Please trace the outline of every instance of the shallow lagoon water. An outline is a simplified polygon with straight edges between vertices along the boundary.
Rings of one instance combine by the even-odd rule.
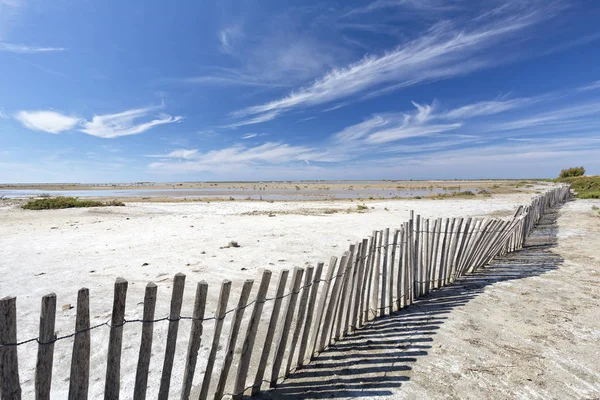
[[[401,189],[397,190],[383,189],[337,189],[329,190],[307,189],[276,189],[263,191],[252,189],[245,190],[234,188],[175,188],[173,189],[134,189],[66,190],[15,189],[5,190],[0,190],[0,197],[11,198],[34,198],[48,195],[52,197],[61,196],[71,197],[136,198],[162,198],[166,197],[183,199],[184,198],[198,199],[207,198],[232,198],[238,200],[316,200],[373,198],[378,199],[386,199],[398,197],[413,197],[449,193],[455,191],[441,188],[415,189]]]

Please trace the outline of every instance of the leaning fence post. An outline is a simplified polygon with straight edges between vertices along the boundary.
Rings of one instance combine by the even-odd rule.
[[[191,328],[185,367],[181,395],[181,400],[188,400],[191,390],[197,361],[198,353],[200,347],[203,328],[203,321],[205,313],[205,308],[208,290],[208,285],[206,281],[200,281],[197,285]]]
[[[260,359],[258,365],[256,374],[251,394],[254,396],[259,392],[263,381],[264,374],[272,345],[273,338],[275,334],[281,306],[285,290],[287,279],[289,274],[289,270],[282,270],[280,274],[272,311]]]
[[[292,339],[290,343],[287,361],[284,371],[284,377],[288,376],[291,369],[294,354],[304,322],[307,306],[307,301],[309,296],[311,283],[314,270],[314,266],[308,266],[305,273],[304,282],[298,308],[295,327],[292,333]]]
[[[52,293],[42,297],[39,332],[38,349],[35,377],[35,386],[36,400],[49,399],[52,379],[52,371],[54,350],[55,332],[56,298],[56,294]]]
[[[307,306],[307,310],[304,327],[300,344],[297,361],[298,368],[304,364],[309,338],[313,324],[313,317],[315,309],[315,303],[317,299],[317,295],[324,263],[320,262],[317,265],[312,283],[309,301]],[[309,361],[312,357],[312,352],[309,357]],[[317,324],[315,320],[315,325]]]
[[[185,283],[185,275],[181,273],[177,273],[174,278],[170,309],[168,330],[166,347],[161,380],[158,397],[159,400],[167,400],[169,396],[169,392],[171,376],[176,347],[177,337]]]
[[[254,280],[246,280],[244,283],[238,304],[234,312],[232,324],[230,329],[230,333],[221,372],[214,397],[216,400],[220,400],[223,395],[229,372],[233,359],[236,344],[242,320],[247,303]]]
[[[0,302],[0,385],[1,389],[0,394],[2,399],[10,399],[21,400],[21,391],[19,375],[17,349],[16,345],[17,339],[16,308],[16,297],[4,297]]]
[[[83,288],[78,291],[75,330],[77,333],[74,339],[71,366],[69,388],[69,400],[73,400],[88,399],[90,359],[90,335],[89,292],[87,288]]]
[[[133,399],[136,400],[143,400],[146,398],[148,375],[152,349],[154,318],[157,293],[157,285],[151,282],[146,285],[144,303],[142,330],[140,346],[136,374]]]
[[[231,288],[231,281],[227,280],[224,280],[221,286],[219,298],[216,311],[215,312],[215,326],[213,334],[213,339],[210,352],[205,371],[201,387],[201,391],[199,396],[199,400],[203,400],[207,399],[208,391],[210,386],[213,368],[219,346],[219,342],[224,320],[226,313],[226,309]]]
[[[123,326],[125,322],[124,318],[128,283],[124,278],[117,278],[114,287],[114,297],[110,332],[109,337],[109,341],[105,387],[105,391],[104,396],[105,400],[112,400],[119,399],[120,389],[120,368],[121,362],[122,340]]]
[[[292,283],[292,289],[289,300],[286,307],[284,317],[284,322],[281,328],[279,340],[278,340],[272,367],[270,382],[270,387],[276,387],[279,376],[279,373],[285,353],[288,338],[293,320],[296,303],[302,279],[304,273],[304,269],[296,267],[293,272],[291,283]]]
[[[253,309],[248,325],[245,338],[242,347],[240,355],[240,360],[234,384],[233,399],[243,399],[245,385],[255,340],[270,281],[272,273],[270,270],[264,270],[263,273]]]

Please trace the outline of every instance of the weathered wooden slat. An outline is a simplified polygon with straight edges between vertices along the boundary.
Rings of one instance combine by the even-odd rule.
[[[360,242],[359,244],[350,246],[350,252],[352,255],[352,259],[350,263],[350,267],[347,285],[347,289],[345,302],[343,304],[342,308],[344,312],[344,316],[342,328],[342,334],[346,337],[350,328],[350,318],[352,314],[352,302],[354,299],[354,287],[356,286],[356,282],[359,258],[360,248]]]
[[[292,363],[294,359],[294,355],[302,329],[304,325],[305,318],[307,307],[307,303],[310,292],[314,270],[314,266],[308,266],[305,271],[304,283],[302,287],[302,293],[299,300],[298,310],[296,314],[296,323],[292,333],[292,340],[290,341],[287,360],[283,375],[287,378],[292,367]]]
[[[394,312],[394,285],[395,263],[398,241],[398,235],[399,233],[397,229],[394,232],[392,244],[391,253],[389,264],[389,281],[388,302],[389,312],[390,314]]]
[[[340,289],[343,279],[343,272],[345,268],[348,256],[348,252],[345,252],[340,260],[338,269],[333,286],[331,295],[328,303],[318,348],[318,352],[321,353],[327,345],[329,345],[331,338],[331,331],[333,331],[335,309],[339,295]]]
[[[454,234],[454,240],[450,250],[449,260],[450,266],[449,264],[450,269],[449,276],[449,284],[455,281],[457,277],[456,274],[456,262],[455,262],[457,250],[461,237],[461,231],[463,228],[463,218],[458,218],[455,226],[456,226]]]
[[[122,341],[123,326],[125,321],[124,319],[128,282],[122,278],[117,278],[114,285],[114,296],[108,350],[105,389],[104,396],[105,400],[112,400],[119,399],[120,391],[120,369],[121,363]]]
[[[205,400],[207,399],[216,357],[219,347],[220,338],[222,330],[224,319],[226,315],[227,306],[231,289],[231,281],[227,280],[224,280],[221,286],[219,298],[216,311],[215,312],[215,324],[212,343],[204,374],[199,397],[199,400]]]
[[[376,238],[372,236],[366,240],[368,240],[368,245],[366,248],[366,252],[364,255],[364,268],[362,284],[361,293],[360,292],[361,302],[359,312],[359,326],[362,327],[367,319],[368,321],[369,299],[369,294],[370,282],[371,272],[370,274],[371,266],[371,261]]]
[[[312,357],[312,352],[307,355],[306,352],[311,332],[317,324],[313,325],[314,313],[316,305],[318,290],[320,286],[322,272],[324,264],[323,262],[318,263],[314,273],[307,309],[305,321],[297,359],[297,367],[303,366],[306,359],[310,360]]]
[[[369,321],[369,316],[372,302],[371,298],[371,294],[373,283],[373,271],[375,268],[375,256],[378,240],[378,231],[373,231],[371,239],[371,244],[368,257],[368,266],[366,274],[367,278],[365,298],[363,299],[364,317],[365,321]],[[375,317],[376,313],[372,316]]]
[[[233,318],[222,367],[214,397],[215,400],[220,400],[223,396],[229,373],[233,360],[237,339],[245,310],[248,300],[254,281],[252,280],[246,280],[244,283],[238,304],[233,314]]]
[[[262,276],[259,288],[258,290],[246,333],[241,349],[239,363],[234,383],[233,396],[235,400],[243,398],[246,380],[248,374],[253,348],[259,325],[272,273],[270,270],[264,270]]]
[[[279,378],[279,374],[285,353],[288,338],[293,320],[295,308],[304,272],[304,269],[297,267],[293,269],[292,280],[292,290],[283,316],[284,320],[277,343],[271,374],[270,383],[270,387],[275,387]]]
[[[359,277],[360,255],[362,248],[362,242],[355,245],[356,253],[354,259],[351,280],[349,283],[349,288],[345,321],[344,326],[343,335],[347,336],[350,331],[354,328],[356,324],[354,320],[353,320],[356,297],[357,286]]]
[[[379,314],[379,309],[380,305],[379,300],[381,267],[382,249],[384,241],[384,236],[383,231],[378,231],[378,235],[379,239],[375,254],[376,254],[375,259],[373,266],[372,272],[373,276],[372,285],[372,295],[371,306],[373,313],[375,319]]]
[[[70,374],[68,400],[86,400],[88,397],[90,362],[90,330],[89,291],[87,288],[81,288],[78,292],[76,313],[75,332],[77,332],[74,338]]]
[[[263,380],[264,374],[267,364],[273,340],[275,334],[281,306],[289,273],[289,270],[282,270],[280,273],[272,311],[260,359],[258,364],[254,382],[252,389],[252,395],[256,395],[260,390]]]
[[[364,274],[366,262],[365,258],[368,245],[368,239],[363,239],[360,247],[356,286],[354,297],[355,297],[353,307],[352,315],[351,319],[352,321],[351,328],[353,332],[358,328],[362,327],[362,320],[359,316],[363,313],[360,312],[362,295],[364,291],[364,287],[363,283],[365,278]]]
[[[444,230],[442,238],[442,242],[441,246],[439,267],[437,273],[436,279],[436,283],[437,287],[443,287],[445,282],[444,275],[444,271],[446,260],[446,250],[448,246],[448,239],[449,231],[448,233],[450,221],[449,218],[445,218],[444,223]]]
[[[164,360],[161,380],[158,397],[159,400],[168,400],[173,363],[176,349],[177,336],[182,305],[183,295],[185,284],[185,275],[181,273],[177,273],[174,278],[173,285],[171,303],[170,307],[169,322]]]
[[[352,277],[355,252],[355,246],[353,243],[350,247],[349,257],[348,257],[346,266],[344,270],[344,277],[343,277],[341,293],[339,302],[337,306],[336,317],[335,332],[333,338],[337,341],[340,337],[343,329],[344,321],[344,312],[347,311],[346,303],[347,293],[349,291],[348,287]]]
[[[47,295],[43,296],[41,303],[41,307],[38,342],[38,350],[35,377],[35,392],[36,400],[42,400],[49,399],[52,380],[52,373],[54,349],[55,333],[56,299],[56,294],[52,293]]]
[[[429,230],[430,229],[429,225],[430,221],[429,219],[425,219],[423,223],[424,227],[423,226],[424,236],[423,242],[424,244],[424,254],[423,258],[424,262],[424,292],[425,294],[429,293],[430,289],[430,278],[429,280],[431,269],[430,244],[430,240],[431,234]]]
[[[450,283],[450,266],[451,262],[450,257],[450,251],[453,245],[454,235],[455,222],[455,218],[450,219],[450,227],[448,230],[448,241],[444,255],[443,274],[442,274],[444,278],[442,287]]]
[[[386,314],[387,291],[388,277],[388,257],[389,235],[389,227],[384,230],[383,246],[382,250],[383,254],[383,257],[381,269],[382,270],[381,277],[381,299],[379,305],[380,310],[378,315],[383,316]]]
[[[328,268],[319,298],[316,313],[314,326],[311,333],[309,348],[309,356],[312,360],[314,356],[318,341],[318,336],[322,326],[325,309],[330,287],[331,287],[331,282],[337,261],[337,257],[331,257]]]
[[[157,285],[151,282],[147,284],[145,291],[143,318],[141,340],[135,381],[134,394],[134,400],[144,400],[146,397],[149,368],[152,347],[155,309],[157,293]]]
[[[0,377],[0,394],[2,399],[21,400],[21,391],[19,375],[18,360],[16,343],[17,339],[16,297],[5,297],[0,300],[0,346]]]
[[[205,313],[205,309],[208,290],[208,285],[206,281],[200,281],[197,285],[191,324],[190,336],[184,371],[180,400],[188,400],[189,398],[193,382],[194,374],[197,362],[198,354],[200,348],[203,329],[203,321]]]
[[[420,245],[421,221],[420,215],[416,215],[414,235],[414,253],[415,251],[414,260],[415,262],[414,267],[413,280],[414,278],[413,291],[415,298],[421,296],[421,283],[424,279],[422,277],[422,269],[421,267],[422,257]]]
[[[404,289],[405,279],[404,275],[405,265],[405,229],[404,224],[400,227],[399,240],[398,258],[397,285],[397,291],[396,295],[397,299],[397,309],[400,310],[404,305]]]

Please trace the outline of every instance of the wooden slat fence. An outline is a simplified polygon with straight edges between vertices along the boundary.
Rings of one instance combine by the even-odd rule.
[[[214,317],[205,317],[208,284],[204,281],[197,284],[193,315],[189,317],[181,316],[185,274],[175,274],[169,317],[154,319],[157,285],[150,282],[146,288],[142,320],[128,321],[124,318],[128,282],[120,277],[115,281],[113,308],[110,323],[90,327],[89,290],[84,288],[78,292],[75,332],[61,337],[55,335],[56,296],[52,293],[42,298],[39,337],[18,343],[16,297],[6,297],[0,300],[0,398],[4,400],[21,400],[17,346],[34,341],[38,343],[34,388],[36,399],[49,399],[51,391],[54,343],[74,336],[69,385],[69,399],[88,399],[91,348],[90,329],[109,328],[111,333],[107,344],[95,343],[93,349],[107,346],[107,356],[104,398],[113,400],[122,397],[145,399],[148,385],[158,384],[159,399],[173,398],[175,391],[182,400],[190,398],[202,337],[203,321],[210,319],[215,321],[206,367],[202,370],[194,399],[231,397],[235,399],[256,394],[263,389],[276,386],[291,373],[309,362],[333,343],[353,334],[374,319],[388,315],[411,304],[419,297],[451,283],[464,274],[473,272],[490,262],[494,257],[518,250],[546,209],[566,201],[570,195],[570,186],[562,186],[538,196],[528,205],[519,207],[511,220],[471,218],[424,219],[412,212],[409,220],[392,230],[386,228],[349,247],[339,260],[333,256],[326,268],[323,263],[293,270],[289,292],[285,293],[289,270],[280,271],[273,298],[266,298],[271,280],[271,271],[265,270],[255,297],[249,302],[253,280],[245,281],[236,307],[228,309],[231,281],[223,281]],[[135,384],[132,393],[123,394],[121,386],[121,355],[123,344],[123,325],[135,322],[142,324]],[[148,382],[149,364],[160,362],[159,355],[151,354],[154,323],[168,320],[168,332],[160,382]],[[172,370],[180,319],[192,320],[184,371]],[[223,321],[229,313],[233,313],[226,346],[220,346]],[[178,392],[170,385],[172,374],[184,375],[182,387]],[[264,317],[269,322],[260,330],[263,306],[267,302],[273,303]],[[251,306],[250,317],[244,320],[245,309]],[[219,374],[213,377],[213,371],[220,366]],[[237,340],[241,332],[244,340]]]

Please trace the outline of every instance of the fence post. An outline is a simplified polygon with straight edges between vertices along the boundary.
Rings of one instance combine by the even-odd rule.
[[[331,282],[337,261],[337,257],[331,257],[328,269],[326,275],[323,288],[319,297],[317,308],[317,312],[313,329],[310,340],[309,349],[309,355],[311,360],[313,359],[317,344],[318,336],[321,328],[324,315],[325,308],[327,304],[327,299]]]
[[[306,351],[312,326],[314,330],[313,323],[313,317],[315,309],[315,305],[324,263],[320,262],[317,265],[312,283],[309,301],[307,306],[307,310],[305,322],[299,349],[297,361],[297,366],[299,367],[303,365],[306,357]],[[308,358],[312,359],[312,352]],[[314,325],[317,326],[317,321],[315,321]]]
[[[263,380],[265,370],[272,345],[273,338],[275,334],[277,324],[280,310],[284,294],[289,271],[290,270],[281,270],[278,284],[271,316],[261,355],[252,389],[252,396],[256,395],[260,390]]]
[[[156,283],[151,282],[146,285],[144,301],[143,321],[142,326],[141,342],[139,352],[134,391],[134,400],[144,400],[146,397],[149,368],[153,337],[153,330],[157,289]]]
[[[199,400],[207,400],[208,392],[210,386],[214,364],[219,347],[219,343],[221,334],[230,292],[231,288],[231,281],[227,280],[224,280],[221,286],[219,298],[216,311],[215,312],[215,326],[213,334],[213,338],[210,352],[202,382]]]
[[[38,351],[35,376],[35,384],[36,400],[49,399],[51,386],[54,349],[55,331],[56,299],[56,294],[52,293],[47,295],[43,296],[42,300],[40,318],[38,347]]]
[[[159,400],[167,400],[169,395],[170,382],[174,358],[175,354],[179,322],[182,305],[183,295],[185,284],[185,275],[181,273],[177,273],[174,278],[169,318],[169,322],[166,346],[161,380],[158,397]]]
[[[181,400],[188,400],[191,391],[198,353],[200,347],[203,328],[203,321],[205,313],[205,308],[208,290],[208,285],[206,281],[202,281],[197,284],[191,328],[185,367],[181,395]]]
[[[1,399],[21,400],[21,391],[19,375],[18,360],[16,343],[17,339],[16,308],[16,297],[5,297],[0,300],[0,347],[0,373]]]
[[[221,372],[214,397],[215,400],[220,400],[223,395],[229,372],[232,363],[237,340],[242,320],[247,303],[254,281],[252,280],[246,280],[244,283],[238,304],[233,315],[233,319],[227,344],[225,355]]]
[[[119,399],[120,391],[120,373],[122,342],[122,336],[126,301],[126,297],[128,282],[122,278],[117,278],[114,285],[114,297],[109,341],[104,399],[111,400]]]
[[[281,328],[279,340],[278,341],[272,368],[270,383],[270,387],[275,387],[279,378],[279,374],[285,353],[288,337],[293,320],[295,307],[304,270],[303,268],[295,267],[292,276],[292,288],[285,312],[284,317],[284,322]]]
[[[87,288],[83,288],[78,291],[75,330],[77,333],[74,338],[71,365],[69,388],[69,400],[88,399],[90,356],[90,336],[89,291]]]
[[[264,270],[262,276],[261,280],[248,326],[241,350],[240,359],[234,384],[233,399],[239,399],[243,398],[245,385],[255,340],[270,281],[272,273],[270,270]]]

